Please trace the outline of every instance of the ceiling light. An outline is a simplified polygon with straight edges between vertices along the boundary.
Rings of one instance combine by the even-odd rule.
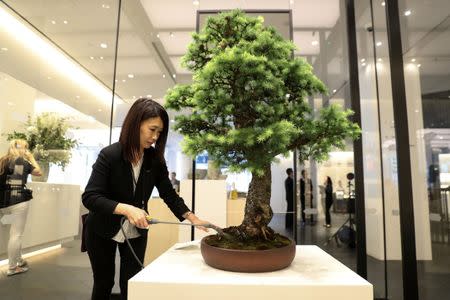
[[[51,22],[54,26],[56,23],[56,21],[55,20],[51,20]]]
[[[194,0],[193,3],[193,5],[198,6],[200,3],[200,1],[198,0]]]
[[[126,79],[122,79],[122,82],[126,82]]]
[[[81,97],[78,95],[76,95],[76,98],[79,99]]]
[[[416,60],[414,57],[412,60],[411,58],[411,62],[415,62]]]
[[[46,78],[50,80],[53,78],[49,76]]]
[[[385,6],[385,1],[384,1],[380,4],[383,6]]]
[[[361,58],[361,62],[365,62],[365,58],[363,58],[362,60]]]
[[[68,21],[66,20],[63,21],[64,24],[68,24]]]
[[[172,74],[172,77],[175,78],[176,78],[176,74]]]
[[[379,41],[376,43],[376,47],[377,45],[378,47],[382,45],[382,43],[383,42]]]
[[[363,64],[362,62],[362,66],[365,66],[366,65],[365,61]]]
[[[418,113],[420,111],[416,109],[415,112]]]
[[[8,51],[8,48],[4,47],[2,47],[1,50],[4,51]]]
[[[6,103],[10,106],[13,106],[15,104],[12,102],[8,102]]]
[[[383,60],[380,58],[376,59],[380,62]]]
[[[152,95],[150,94],[147,95],[148,98],[152,98]]]
[[[156,36],[158,38],[160,38],[159,32]]]
[[[108,47],[106,43],[101,43],[100,46],[101,48],[106,49]]]
[[[88,93],[96,100],[111,105],[111,90],[107,87],[91,74],[83,68],[76,62],[70,58],[52,43],[45,39],[27,24],[18,19],[2,6],[0,6],[0,30],[3,35],[8,35],[21,45],[22,47],[34,57],[37,63],[46,64],[52,73],[59,78],[71,82],[79,87],[82,91]],[[116,97],[118,104],[123,100],[119,97]]]
[[[92,56],[89,57],[91,58],[89,59],[94,60],[94,57]]]
[[[134,74],[128,74],[128,78],[134,78]]]
[[[310,43],[314,46],[315,46],[319,44],[318,41],[315,40]]]
[[[102,56],[98,57],[102,60],[105,58]]]
[[[291,5],[294,4],[294,0],[290,0],[290,3]]]
[[[102,8],[108,9],[111,7],[107,4],[102,4]]]
[[[407,16],[411,15],[411,10],[406,10],[404,13],[405,16]]]
[[[174,36],[173,32],[170,32],[170,37],[173,38]]]
[[[417,64],[417,67],[420,68],[421,66],[421,64]]]
[[[165,78],[167,76],[164,74],[162,74],[162,77]]]
[[[334,88],[332,92],[335,93],[336,93],[337,90],[335,89]]]

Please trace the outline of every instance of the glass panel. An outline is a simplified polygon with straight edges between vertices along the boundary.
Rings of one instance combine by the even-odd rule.
[[[3,106],[0,112],[0,154],[4,155],[10,146],[7,140],[8,134],[22,133],[44,175],[27,178],[27,187],[33,190],[33,199],[30,203],[23,243],[24,254],[32,247],[36,250],[56,241],[78,237],[80,214],[87,211],[80,202],[82,192],[90,175],[92,166],[100,149],[109,144],[111,99],[112,95],[114,46],[117,17],[117,6],[111,4],[106,8],[102,7],[102,2],[96,1],[78,3],[68,1],[1,1],[0,7],[0,100]],[[7,227],[0,225],[0,258],[6,257]],[[108,43],[105,49],[99,45],[103,42]]]
[[[449,295],[450,289],[447,284],[450,278],[450,251],[449,188],[450,184],[449,175],[450,129],[448,119],[450,92],[449,88],[450,70],[450,20],[448,14],[450,7],[450,2],[441,0],[430,3],[408,0],[399,2],[400,17],[402,32],[403,53],[405,84],[408,107],[408,114],[411,149],[411,165],[413,174],[415,231],[416,237],[416,249],[420,299],[437,299]]]

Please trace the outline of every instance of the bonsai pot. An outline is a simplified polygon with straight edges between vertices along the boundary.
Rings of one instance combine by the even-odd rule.
[[[212,267],[228,271],[253,273],[258,272],[269,272],[283,269],[289,266],[295,257],[296,247],[295,242],[291,240],[290,244],[284,247],[265,250],[250,250],[228,249],[212,246],[207,243],[209,236],[205,236],[201,241],[201,253],[206,264]]]

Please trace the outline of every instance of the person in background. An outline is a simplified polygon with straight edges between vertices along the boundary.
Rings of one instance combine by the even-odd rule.
[[[324,184],[325,188],[325,205],[326,205],[325,209],[325,213],[326,221],[324,225],[325,227],[330,228],[331,226],[331,220],[330,209],[333,203],[333,187],[331,178],[328,176],[326,176],[326,179]]]
[[[286,178],[284,183],[285,185],[286,198],[287,206],[285,218],[285,228],[291,230],[293,229],[293,224],[294,198],[294,194],[293,187],[294,189],[293,168],[289,168],[285,170],[288,177]]]
[[[0,158],[0,217],[3,215],[11,215],[10,231],[7,249],[9,265],[6,275],[10,276],[28,271],[28,264],[22,257],[22,240],[29,206],[29,202],[32,198],[31,191],[26,188],[27,179],[29,174],[37,176],[42,176],[41,169],[28,149],[28,145],[25,140],[15,139],[10,142],[8,153],[4,156]]]
[[[306,170],[302,170],[301,172],[300,187],[300,191],[301,211],[302,225],[306,224],[305,223],[305,208],[306,196],[310,197],[311,204],[311,208],[313,208],[312,205],[313,198],[312,193],[313,187],[311,179],[307,178],[307,175]],[[311,225],[313,222],[313,218],[311,215]],[[310,183],[307,186],[306,182]]]
[[[176,191],[178,194],[180,191],[180,181],[176,179],[176,172],[171,172],[170,180],[173,187]]]
[[[82,196],[82,202],[89,212],[85,222],[85,243],[92,268],[94,281],[92,293],[92,300],[109,299],[114,282],[116,248],[120,251],[120,290],[122,299],[127,299],[127,288],[128,280],[141,270],[146,250],[148,221],[147,203],[154,187],[158,189],[160,196],[175,216],[181,221],[186,219],[195,225],[201,226],[209,223],[198,218],[186,205],[173,188],[168,176],[168,172],[164,157],[164,152],[168,134],[169,124],[168,114],[161,105],[149,98],[141,98],[133,103],[125,118],[121,131],[119,141],[101,150],[95,163],[89,180]],[[136,260],[124,239],[128,239],[139,261]],[[206,227],[196,227],[203,230],[207,231]],[[123,232],[120,228],[123,219]]]

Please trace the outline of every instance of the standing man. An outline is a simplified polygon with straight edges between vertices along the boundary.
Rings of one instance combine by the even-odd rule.
[[[176,179],[176,172],[171,172],[170,179],[171,183],[173,187],[176,191],[178,194],[180,191],[180,181]]]
[[[287,206],[285,218],[285,228],[289,230],[293,230],[293,220],[294,198],[294,193],[293,189],[294,185],[293,174],[293,168],[289,168],[285,170],[288,177],[285,180],[285,184],[286,198]]]

